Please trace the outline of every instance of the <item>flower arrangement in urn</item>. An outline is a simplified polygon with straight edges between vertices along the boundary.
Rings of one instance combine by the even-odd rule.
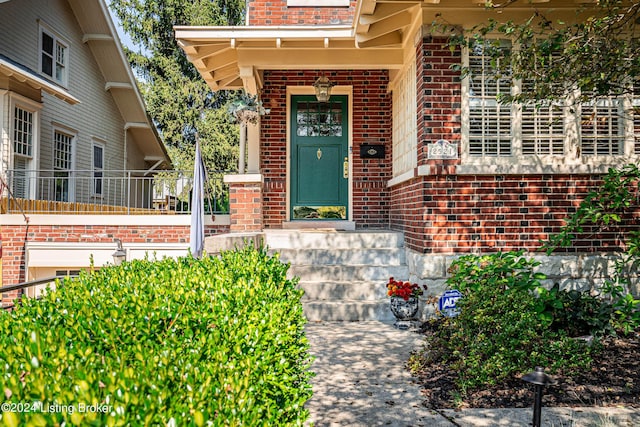
[[[422,295],[423,291],[421,287],[416,283],[405,282],[396,280],[391,276],[386,286],[388,290],[387,295],[390,297],[399,297],[407,301],[411,298],[416,298]],[[428,286],[424,285],[424,289],[426,290]]]

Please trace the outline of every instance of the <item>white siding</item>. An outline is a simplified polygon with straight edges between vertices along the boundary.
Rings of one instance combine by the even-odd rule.
[[[72,11],[65,0],[21,0],[0,3],[0,53],[37,72],[39,61],[39,21],[43,22],[46,26],[59,34],[69,43],[69,60],[68,91],[80,100],[79,104],[71,105],[46,93],[42,95],[43,106],[40,118],[41,127],[40,136],[39,169],[53,169],[52,160],[53,156],[52,143],[54,124],[77,130],[76,161],[75,168],[81,170],[91,170],[92,138],[99,138],[105,141],[105,169],[124,169],[124,121],[110,93],[105,90],[105,81],[88,46],[82,42],[83,35]]]

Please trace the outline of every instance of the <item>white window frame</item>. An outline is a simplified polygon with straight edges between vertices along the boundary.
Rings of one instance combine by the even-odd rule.
[[[470,155],[470,78],[466,77],[462,79],[461,120],[462,124],[461,141],[462,145],[461,164],[457,167],[460,174],[470,173],[597,173],[606,172],[609,167],[619,167],[622,161],[639,161],[640,147],[634,151],[634,137],[633,120],[622,114],[620,129],[623,133],[621,155],[581,155],[581,129],[582,105],[575,102],[578,98],[579,93],[574,93],[567,99],[562,107],[563,111],[564,141],[562,154],[523,154],[522,116],[522,107],[518,104],[511,105],[512,117],[511,154],[503,156],[490,156]],[[463,66],[469,66],[469,48],[464,48],[462,54]],[[513,80],[512,93],[516,94],[522,85],[521,81]],[[631,111],[632,100],[630,96],[624,103],[624,111]]]
[[[64,171],[68,172],[68,202],[75,202],[75,185],[74,172],[76,164],[76,154],[77,132],[62,126],[54,124],[52,135],[52,168],[54,171],[54,186],[56,181],[55,171]],[[59,134],[70,138],[70,153],[69,151],[70,159],[68,169],[58,169],[56,164],[57,144],[57,140],[56,135]]]
[[[68,85],[69,77],[70,55],[70,45],[66,40],[44,23],[39,22],[38,43],[38,69],[40,74],[66,88]],[[45,34],[53,39],[53,52],[45,52],[44,47],[42,42],[43,34]],[[58,48],[62,48],[64,55],[62,66],[62,71],[59,79],[57,75],[57,71],[58,57],[57,59]],[[43,54],[45,54],[51,58],[52,66],[51,74],[46,73],[43,69]]]
[[[27,159],[28,163],[26,170],[33,174],[38,170],[39,164],[40,136],[40,112],[42,108],[42,104],[12,92],[9,92],[9,112],[8,116],[9,120],[8,126],[9,132],[9,148],[8,152],[11,153],[9,161],[9,169],[15,170],[15,157],[18,156]],[[32,151],[30,156],[25,156],[14,152],[15,111],[17,108],[30,112],[32,115],[32,124],[31,147]],[[36,193],[37,187],[37,180],[35,176],[28,180],[26,191],[27,198],[33,197]]]
[[[403,69],[393,87],[392,96],[392,160],[393,179],[397,179],[406,174],[413,176],[413,172],[417,165],[417,102],[416,98],[417,92],[416,62],[415,55],[408,62],[407,66]]]
[[[92,178],[91,193],[92,197],[100,198],[104,197],[105,191],[104,184],[105,186],[105,178],[104,174],[105,168],[105,164],[106,144],[103,142],[95,139],[92,141],[91,152],[91,164]],[[96,148],[102,149],[102,163],[101,167],[96,167],[95,158],[95,152]],[[99,178],[101,182],[100,192],[96,192],[96,183]],[[102,174],[100,178],[95,177],[97,172]]]

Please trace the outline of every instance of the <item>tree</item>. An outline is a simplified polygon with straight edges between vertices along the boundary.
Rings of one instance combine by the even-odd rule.
[[[570,23],[552,18],[553,10],[545,13],[535,8],[530,17],[520,22],[491,19],[464,33],[445,22],[437,22],[436,27],[451,34],[450,42],[451,48],[460,46],[471,47],[484,43],[485,53],[489,53],[497,76],[507,76],[527,82],[520,93],[503,95],[501,100],[539,103],[543,101],[564,100],[577,93],[578,102],[601,96],[621,96],[639,90],[638,79],[640,75],[640,41],[638,32],[640,20],[640,1],[602,0],[594,4],[585,5],[576,9],[575,19]],[[512,49],[503,49],[496,41],[485,43],[489,34],[512,40]],[[514,1],[508,0],[502,4],[495,4],[488,0],[486,8],[497,9],[507,8]],[[463,75],[469,70],[462,69]]]
[[[245,6],[244,0],[110,0],[110,6],[121,22],[124,30],[137,46],[137,51],[125,47],[126,54],[136,74],[149,114],[160,131],[176,169],[192,170],[196,129],[202,141],[203,158],[208,170],[230,170],[236,162],[238,150],[238,136],[237,125],[233,124],[224,110],[218,110],[226,104],[231,95],[224,91],[212,92],[178,46],[174,36],[173,25],[240,25],[243,21]]]

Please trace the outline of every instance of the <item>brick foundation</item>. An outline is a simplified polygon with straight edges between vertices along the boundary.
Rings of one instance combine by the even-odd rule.
[[[26,281],[26,244],[35,242],[68,243],[107,243],[112,244],[116,238],[121,240],[125,243],[146,243],[150,244],[183,243],[188,246],[190,235],[190,226],[162,225],[144,226],[112,225],[3,225],[1,229],[2,257],[2,285],[6,286]],[[205,230],[205,237],[228,232],[229,227],[222,225],[206,225]],[[10,301],[21,294],[17,291],[2,296],[4,302]],[[60,262],[64,266],[64,259]]]
[[[262,197],[262,182],[232,182],[230,185],[230,232],[240,232],[261,231],[263,226]]]

